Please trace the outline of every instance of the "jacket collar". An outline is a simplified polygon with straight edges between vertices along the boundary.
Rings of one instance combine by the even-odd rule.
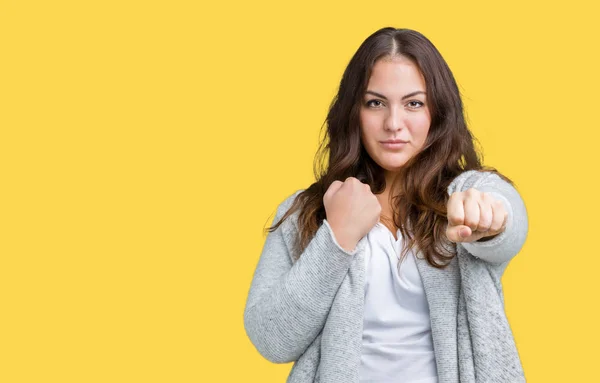
[[[460,283],[460,277],[457,257],[454,257],[448,266],[442,269],[430,266],[421,252],[416,252],[416,265],[421,277],[430,311],[431,328],[439,382],[459,382],[458,362],[457,329],[458,306]],[[294,250],[292,244],[297,232],[296,219],[285,220],[281,227],[290,251],[293,255]],[[360,284],[364,283],[364,261],[354,262],[352,269],[358,269]],[[357,297],[363,303],[362,299],[364,295],[361,289],[356,289]]]
[[[458,303],[460,280],[457,257],[454,257],[448,266],[442,269],[431,266],[419,251],[416,258],[417,269],[420,273],[429,307],[434,350],[438,372],[440,382],[459,382],[458,369],[457,330]]]

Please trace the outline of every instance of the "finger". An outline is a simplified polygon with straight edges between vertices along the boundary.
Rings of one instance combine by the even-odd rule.
[[[501,200],[497,200],[492,204],[493,214],[493,221],[490,230],[494,232],[499,232],[503,231],[504,226],[505,226],[508,215],[505,209],[503,204]]]
[[[468,226],[473,230],[471,231],[476,231],[479,224],[480,218],[480,210],[479,206],[478,201],[474,196],[467,195],[463,203],[464,207],[465,214],[464,225]]]
[[[350,176],[345,179],[344,184],[352,184],[356,183],[359,184],[363,184],[357,178]]]
[[[449,226],[453,226],[460,225],[464,224],[464,207],[461,193],[453,193],[450,197],[447,203],[447,214]]]
[[[363,184],[356,178],[354,177],[347,177],[341,186],[340,189],[349,190],[355,190],[358,186]]]
[[[463,225],[459,225],[455,226],[448,226],[446,230],[446,235],[449,240],[453,242],[462,242],[466,240],[473,233],[471,229],[467,226]]]
[[[494,216],[492,206],[494,200],[486,193],[481,193],[481,198],[478,202],[480,213],[480,217],[477,229],[476,230],[480,232],[485,232],[489,231],[492,225]]]

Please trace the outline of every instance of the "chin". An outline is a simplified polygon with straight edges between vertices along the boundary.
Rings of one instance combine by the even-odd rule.
[[[407,160],[403,159],[402,160],[390,161],[381,162],[380,165],[382,168],[388,171],[397,171],[401,168],[406,164]]]
[[[381,164],[380,167],[386,171],[391,172],[396,172],[400,170],[404,166],[405,162],[404,163],[386,164],[382,166]]]

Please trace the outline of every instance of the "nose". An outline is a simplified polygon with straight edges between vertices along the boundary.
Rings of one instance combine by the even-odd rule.
[[[388,131],[392,132],[400,130],[405,127],[404,115],[403,111],[399,108],[395,106],[390,108],[384,122],[384,129]]]

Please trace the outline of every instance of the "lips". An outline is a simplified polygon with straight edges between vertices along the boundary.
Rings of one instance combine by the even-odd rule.
[[[391,140],[381,141],[381,146],[387,150],[399,151],[401,150],[407,145],[408,141],[401,140],[397,139],[393,140]]]

